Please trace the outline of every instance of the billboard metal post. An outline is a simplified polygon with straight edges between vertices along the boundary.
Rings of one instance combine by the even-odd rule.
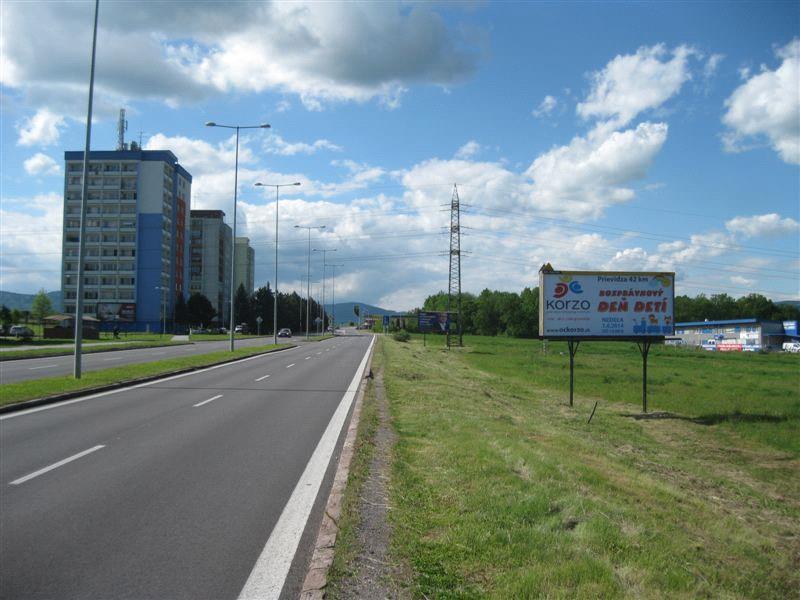
[[[642,412],[647,414],[647,366],[648,356],[651,344],[651,340],[647,339],[642,342],[637,343],[642,357]]]
[[[570,359],[570,372],[569,381],[570,389],[569,404],[571,408],[573,406],[574,384],[574,358],[581,340],[573,341],[569,339],[568,344]]]

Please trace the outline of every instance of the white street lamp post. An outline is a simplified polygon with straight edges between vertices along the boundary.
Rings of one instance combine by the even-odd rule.
[[[295,228],[303,229],[303,228],[308,230],[308,241],[307,264],[307,290],[306,323],[306,338],[308,341],[310,334],[310,278],[310,258],[311,254],[310,235],[312,229],[318,229],[320,230],[325,229],[326,225],[318,226],[306,226],[294,225]]]
[[[326,264],[326,252],[336,252],[338,249],[318,249],[314,248],[312,252],[321,252],[323,255],[323,268],[322,291],[322,332],[324,335],[325,329],[325,320],[326,316],[325,303],[325,290]]]
[[[273,313],[273,334],[274,338],[273,343],[277,345],[277,314],[278,292],[278,220],[279,198],[279,187],[300,186],[301,182],[297,182],[286,184],[267,184],[258,182],[254,186],[265,187],[274,187],[276,192],[275,223],[275,271]]]
[[[341,267],[345,264],[328,264],[332,269],[332,317],[333,319],[332,332],[335,337],[336,333],[336,329],[335,308],[335,271],[336,267]]]
[[[76,290],[76,312],[74,334],[74,362],[73,375],[75,379],[81,379],[81,362],[83,327],[83,276],[84,268],[85,236],[88,190],[88,177],[90,153],[91,130],[96,50],[98,17],[99,9],[99,0],[95,0],[95,7],[90,74],[84,159],[82,173],[82,187],[79,241]]]
[[[231,240],[231,263],[230,310],[230,351],[234,352],[234,338],[235,324],[234,305],[235,259],[236,216],[237,214],[236,208],[238,187],[238,163],[239,133],[240,129],[270,128],[270,125],[266,123],[252,126],[224,125],[210,121],[205,124],[209,127],[219,127],[237,130],[236,131],[234,196],[233,211],[233,228]]]

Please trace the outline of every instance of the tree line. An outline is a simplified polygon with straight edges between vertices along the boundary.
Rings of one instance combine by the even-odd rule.
[[[268,284],[257,289],[250,295],[241,283],[234,296],[234,325],[247,325],[250,332],[259,332],[258,318],[261,318],[260,333],[272,332],[273,318],[273,293]],[[310,330],[315,332],[316,326],[315,319],[321,315],[321,305],[312,298],[310,303],[295,292],[287,293],[278,292],[278,329],[288,328],[297,333],[306,330],[306,311],[307,305],[311,323]],[[217,322],[227,322],[228,314],[218,315],[210,301],[202,294],[194,293],[185,301],[179,296],[175,306],[175,321],[178,326],[207,327],[218,317]],[[328,326],[328,320],[326,315],[324,326]]]
[[[502,335],[521,338],[534,338],[539,336],[539,287],[523,289],[521,293],[485,290],[479,294],[462,293],[461,308],[461,325],[463,333],[492,336]],[[675,297],[674,310],[675,322],[753,318],[776,321],[789,320],[800,320],[800,307],[786,303],[776,303],[762,295],[755,293],[735,299],[727,294],[716,294],[709,297],[701,294],[693,298],[685,295]],[[427,297],[421,310],[428,311],[447,311],[448,294],[443,291]],[[417,324],[414,319],[406,319],[406,326],[409,331],[417,330]],[[455,312],[455,305],[450,308]]]

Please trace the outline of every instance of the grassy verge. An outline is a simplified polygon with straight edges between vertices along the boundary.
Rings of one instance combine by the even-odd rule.
[[[0,406],[35,399],[81,390],[87,390],[111,384],[126,382],[157,375],[163,375],[189,368],[207,366],[237,358],[242,358],[278,348],[272,344],[253,348],[241,348],[234,351],[220,351],[194,356],[177,358],[147,363],[127,365],[123,367],[84,372],[82,378],[77,380],[70,376],[63,376],[44,378],[31,381],[3,384],[0,388]],[[283,345],[279,347],[283,349],[291,346]]]
[[[661,348],[652,350],[650,365],[651,410],[669,410],[673,418],[638,419],[641,360],[634,345],[582,344],[577,356],[575,409],[567,404],[568,357],[565,346],[551,343],[546,357],[539,342],[490,338],[466,338],[467,348],[446,352],[429,337],[426,349],[418,339],[404,344],[383,337],[379,352],[385,362],[385,384],[398,437],[392,486],[393,551],[415,569],[415,597],[462,598],[615,597],[790,597],[800,588],[800,492],[798,363],[780,355],[740,355],[704,354]],[[590,425],[586,420],[596,400],[600,405]]]
[[[56,347],[27,350],[9,350],[0,353],[0,362],[7,360],[17,360],[22,359],[46,357],[70,355],[74,353],[73,348]],[[160,342],[159,341],[149,342],[131,342],[122,344],[104,345],[96,346],[88,345],[82,346],[82,354],[88,354],[100,352],[105,352],[117,350],[128,350],[178,345],[184,345],[184,342],[173,343],[168,341]]]
[[[374,441],[379,421],[373,380],[370,380],[365,391],[353,458],[350,467],[348,481],[343,497],[333,564],[328,574],[328,583],[326,587],[326,596],[333,599],[341,598],[341,582],[346,578],[353,575],[355,566],[354,561],[360,550],[358,536],[360,498],[364,484],[370,473],[370,464],[375,450]],[[380,368],[380,358],[374,354],[372,364],[373,372]]]

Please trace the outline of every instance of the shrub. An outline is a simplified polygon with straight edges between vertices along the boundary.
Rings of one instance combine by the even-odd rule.
[[[401,330],[393,333],[393,339],[400,342],[406,342],[410,340],[410,335],[406,330]]]

